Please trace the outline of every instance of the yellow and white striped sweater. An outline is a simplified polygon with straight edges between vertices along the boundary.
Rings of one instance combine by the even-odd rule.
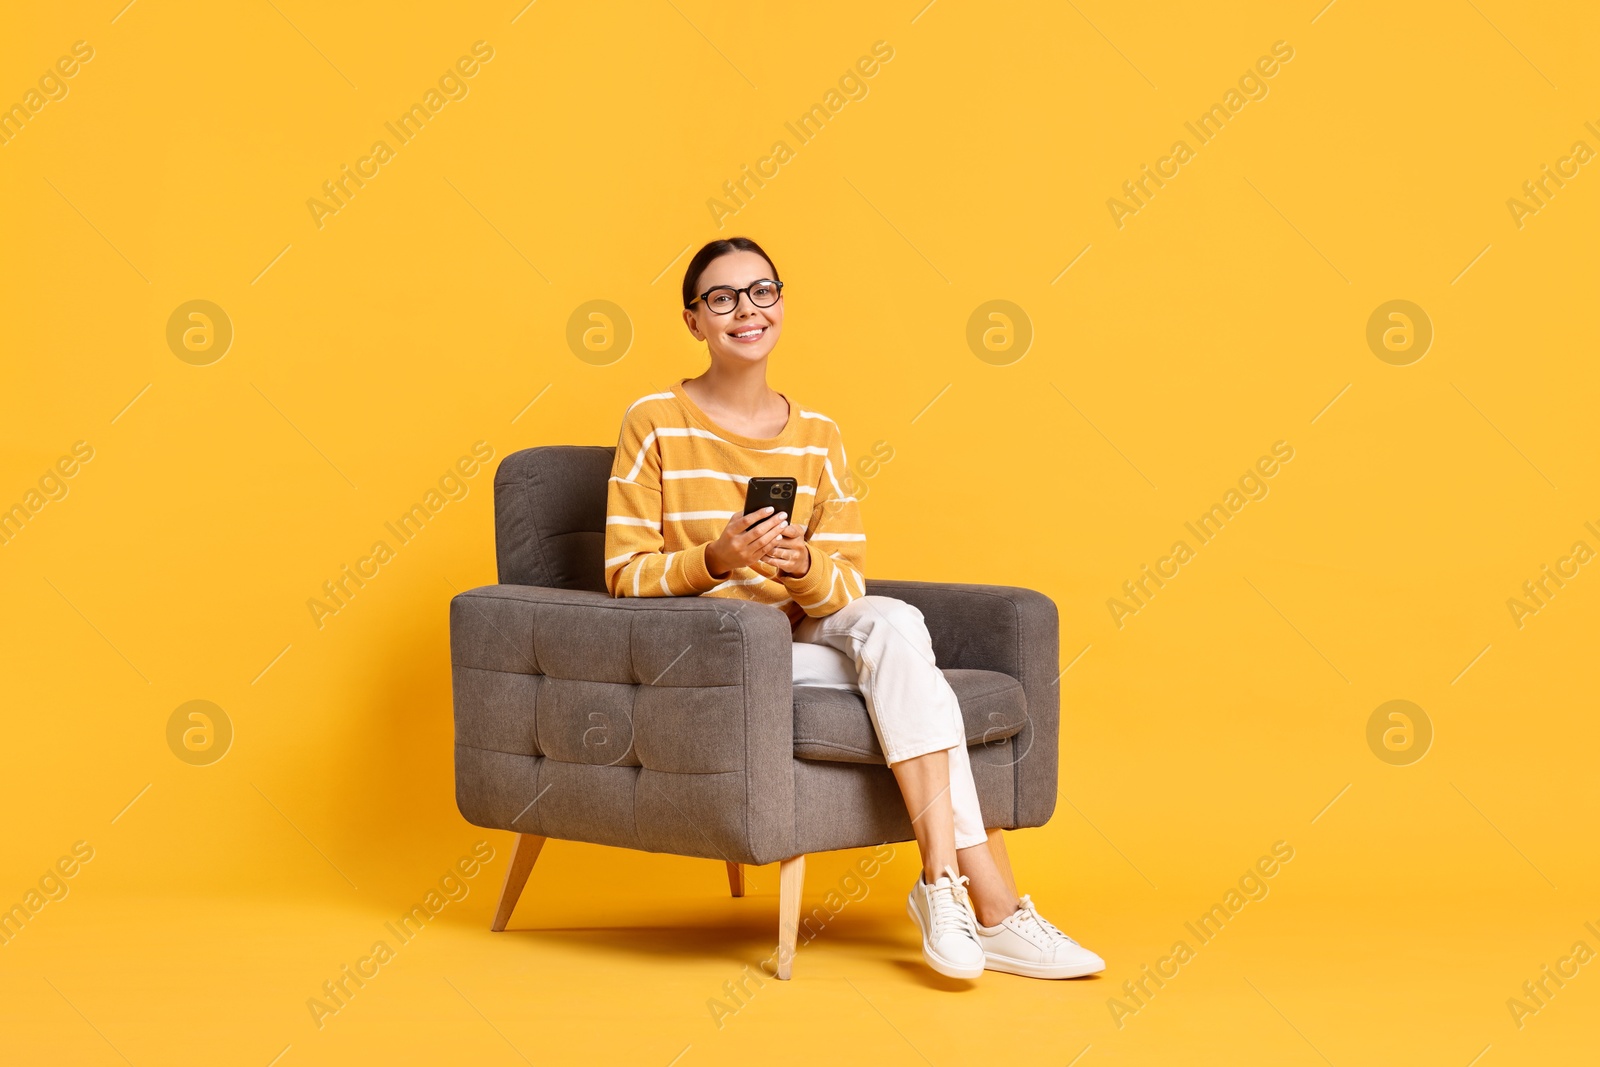
[[[768,439],[747,438],[716,425],[689,399],[680,380],[666,392],[648,394],[633,403],[625,412],[609,484],[604,566],[608,591],[615,597],[707,595],[749,600],[781,607],[795,626],[807,616],[828,616],[864,593],[865,536],[858,499],[846,489],[852,484],[839,427],[825,415],[804,409],[789,397],[789,421],[778,436]],[[724,580],[711,576],[704,553],[735,513],[742,513],[749,478],[786,476],[797,479],[797,493],[791,521],[803,527],[812,552],[810,569],[798,579],[763,564],[733,570]]]

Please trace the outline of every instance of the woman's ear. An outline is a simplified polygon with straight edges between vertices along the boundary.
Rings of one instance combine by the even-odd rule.
[[[687,327],[696,340],[702,341],[706,340],[699,328],[696,316],[693,310],[685,308],[682,313]]]

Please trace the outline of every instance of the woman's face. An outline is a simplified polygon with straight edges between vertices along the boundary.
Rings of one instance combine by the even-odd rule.
[[[783,319],[784,297],[768,308],[758,308],[751,303],[748,294],[740,294],[736,308],[727,314],[714,314],[701,300],[684,310],[685,321],[694,337],[706,342],[713,363],[725,361],[741,364],[759,362],[771,352],[779,337]],[[753,252],[739,251],[718,257],[705,268],[696,286],[697,295],[720,285],[742,290],[755,281],[774,278],[773,268],[763,257]]]

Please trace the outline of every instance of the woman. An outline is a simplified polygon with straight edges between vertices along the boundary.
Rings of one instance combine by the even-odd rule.
[[[767,360],[780,336],[784,317],[783,284],[770,258],[753,240],[739,237],[707,243],[689,263],[682,286],[684,323],[706,345],[711,362],[705,373],[639,399],[626,411],[609,485],[605,575],[612,596],[724,596],[774,605],[787,612],[793,626],[795,683],[846,687],[862,693],[883,750],[910,812],[924,867],[906,905],[921,930],[924,959],[948,977],[977,978],[986,968],[1043,978],[1075,977],[1104,970],[1104,963],[1040,916],[1027,896],[1018,897],[999,831],[983,828],[958,701],[937,666],[922,614],[905,601],[864,593],[865,536],[838,426],[824,415],[801,407],[766,385]],[[751,476],[794,476],[798,484],[793,516],[766,507],[750,518],[742,514],[746,483]]]

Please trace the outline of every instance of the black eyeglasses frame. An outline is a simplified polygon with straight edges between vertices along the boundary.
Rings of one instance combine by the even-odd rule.
[[[685,306],[691,309],[696,302],[704,304],[713,315],[723,315],[730,314],[737,309],[740,295],[747,297],[752,306],[762,309],[774,306],[782,297],[782,292],[785,282],[773,279],[764,278],[757,280],[742,288],[736,288],[729,286],[717,286],[707,290]],[[724,290],[731,291],[734,295],[735,304],[725,312],[719,312],[710,308],[707,299],[711,293]],[[777,295],[771,303],[766,305],[757,304],[750,294],[751,289],[763,285],[770,285],[776,287]]]

